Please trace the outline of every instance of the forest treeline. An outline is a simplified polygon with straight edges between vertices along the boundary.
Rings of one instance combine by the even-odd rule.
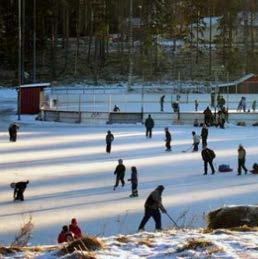
[[[9,0],[0,2],[0,84],[17,84],[18,80],[19,42],[19,18],[21,26],[21,56],[22,82],[53,81],[73,81],[92,80],[95,84],[103,80],[110,82],[127,80],[129,74],[132,81],[177,80],[190,80],[223,81],[237,78],[246,73],[258,73],[258,3],[254,0],[211,0],[207,1],[199,0],[70,0],[46,0],[42,1],[30,0]],[[214,37],[214,20],[216,16],[218,31]],[[21,2],[20,17],[19,14],[19,2]],[[166,42],[172,44],[160,44]]]

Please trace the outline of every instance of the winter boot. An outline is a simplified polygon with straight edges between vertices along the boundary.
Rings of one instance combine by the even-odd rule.
[[[136,190],[134,190],[132,194],[133,196],[134,197],[138,197],[138,191]]]

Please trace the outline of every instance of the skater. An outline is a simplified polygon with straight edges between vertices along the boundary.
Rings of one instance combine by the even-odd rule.
[[[15,123],[11,123],[9,126],[8,130],[9,132],[9,138],[10,142],[16,142],[17,138],[17,132],[19,128],[19,127],[20,126]]]
[[[208,131],[208,127],[205,125],[207,124],[203,124],[203,126],[201,132],[202,143],[202,147],[207,146]]]
[[[219,111],[218,114],[218,124],[220,128],[224,129],[225,120],[225,116],[223,112],[221,111]]]
[[[246,151],[242,145],[239,145],[238,152],[238,175],[241,175],[241,168],[243,168],[245,172],[246,175],[248,171],[246,167],[245,166],[246,155]]]
[[[160,111],[162,111],[163,113],[164,109],[164,103],[165,95],[162,95],[160,99]]]
[[[68,226],[66,225],[65,224],[62,228],[62,230],[59,234],[57,239],[58,243],[70,242],[74,240],[74,237],[72,232],[68,230]]]
[[[197,99],[194,101],[195,109],[195,111],[199,111],[198,110],[199,103]]]
[[[74,238],[77,239],[82,237],[82,233],[81,230],[78,225],[76,218],[74,218],[71,220],[71,224],[69,226],[69,231],[73,233]]]
[[[124,160],[120,159],[118,160],[118,164],[114,172],[114,175],[116,175],[116,182],[113,188],[114,192],[115,190],[115,188],[119,185],[119,181],[121,181],[122,187],[125,185],[124,176],[125,178],[125,173],[126,169],[123,163],[123,161]]]
[[[28,184],[29,184],[29,180],[28,180],[25,182],[23,181],[15,183],[16,184],[10,186],[13,186],[14,190],[14,192],[13,196],[14,200],[17,200],[24,201],[24,193],[26,189]]]
[[[198,147],[200,142],[200,136],[195,133],[197,132],[193,131],[192,130],[193,142],[193,148],[192,152],[194,152],[198,151]]]
[[[171,151],[171,139],[172,141],[171,135],[169,131],[169,129],[167,126],[165,129],[165,144],[166,150],[164,151]]]
[[[240,101],[239,102],[237,109],[237,111],[242,111],[242,108],[245,113],[246,109],[246,97],[242,96]]]
[[[212,113],[208,105],[207,107],[204,111],[203,113],[204,115],[204,122],[207,126],[208,128],[211,124],[212,120]]]
[[[131,167],[131,178],[127,180],[130,181],[131,181],[132,195],[131,193],[130,197],[138,197],[138,191],[137,189],[138,185],[138,181],[137,170],[135,166]]]
[[[254,113],[256,110],[256,101],[255,99],[252,103],[252,109]]]
[[[112,143],[114,140],[114,136],[111,132],[110,130],[107,131],[106,140],[106,152],[109,153],[111,152],[111,147]]]
[[[163,185],[159,185],[153,192],[151,192],[146,201],[144,207],[145,205],[145,212],[144,217],[143,217],[138,229],[139,231],[143,231],[145,225],[151,217],[153,218],[155,222],[155,226],[156,230],[162,230],[161,221],[161,216],[160,209],[162,213],[166,213],[166,210],[162,204],[162,193],[164,189],[164,187]]]
[[[207,175],[207,168],[208,162],[212,171],[212,175],[213,173],[214,175],[215,171],[213,164],[213,161],[216,156],[214,151],[208,148],[206,147],[208,146],[203,146],[203,149],[201,153],[203,161],[204,161],[204,175]]]
[[[216,94],[213,88],[210,95],[211,99],[211,107],[215,107],[215,96]]]
[[[226,104],[226,102],[223,96],[219,96],[221,97],[218,99],[217,105],[220,111],[221,110],[223,109],[225,104]]]
[[[120,108],[115,104],[113,110],[113,112],[120,112]]]
[[[153,129],[155,124],[153,119],[152,118],[150,114],[149,114],[147,119],[145,120],[146,134],[146,138],[152,138],[152,129]]]

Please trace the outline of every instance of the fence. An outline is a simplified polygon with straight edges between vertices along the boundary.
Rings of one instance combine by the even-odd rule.
[[[115,104],[119,106],[121,112],[156,112],[160,111],[160,99],[163,93],[144,93],[140,94],[134,93],[97,93],[93,94],[87,93],[74,93],[70,92],[64,93],[50,93],[47,98],[49,103],[49,107],[54,110],[62,110],[84,112],[84,111],[99,112],[112,112]],[[185,112],[190,111],[194,111],[194,101],[198,99],[199,103],[198,111],[201,111],[211,104],[211,98],[210,94],[172,94],[165,94],[164,111],[172,111],[171,104],[176,101],[179,101],[180,107],[180,111]],[[238,105],[242,95],[240,94],[230,94],[228,95],[224,95],[226,102],[226,107],[230,110],[235,111]],[[258,98],[258,94],[245,94],[247,102],[247,110],[252,110],[252,102]]]
[[[95,112],[76,112],[68,111],[54,110],[42,109],[42,116],[43,120],[48,121],[52,121],[70,123],[89,123],[100,124],[125,123],[143,123],[148,116],[149,113],[121,113]],[[151,113],[156,125],[161,125],[184,124],[189,124],[193,125],[194,120],[196,119],[200,122],[203,122],[204,116],[202,112],[197,113],[193,112],[180,112],[180,120],[178,120],[178,114],[169,112],[157,112],[155,113]],[[258,121],[258,113],[241,113],[230,113],[228,118],[231,123],[245,122],[248,126]]]

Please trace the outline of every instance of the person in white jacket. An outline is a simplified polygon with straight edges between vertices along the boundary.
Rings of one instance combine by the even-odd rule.
[[[195,133],[197,132],[193,131],[192,130],[193,142],[193,150],[191,151],[195,152],[198,151],[198,147],[200,142],[200,136]]]

